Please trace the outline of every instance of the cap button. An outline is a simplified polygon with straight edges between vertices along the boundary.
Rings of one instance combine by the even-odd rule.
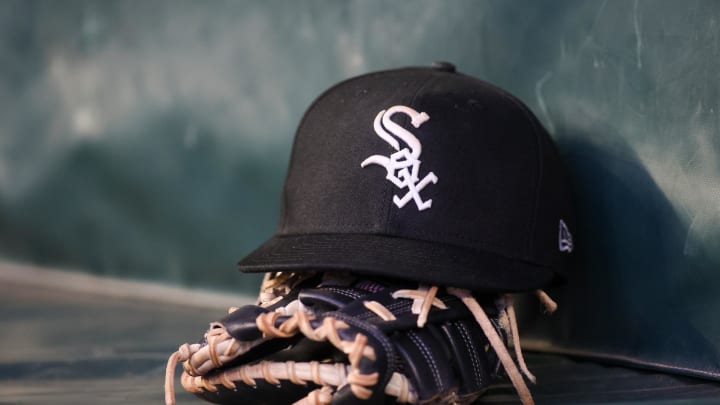
[[[439,71],[450,72],[454,72],[456,71],[456,67],[452,63],[444,61],[436,61],[432,63],[431,68]]]

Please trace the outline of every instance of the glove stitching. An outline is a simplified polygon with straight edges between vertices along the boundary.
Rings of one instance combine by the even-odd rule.
[[[414,331],[408,331],[408,336],[418,348],[422,353],[423,356],[431,367],[431,369],[436,386],[441,390],[445,389],[444,388],[438,371],[437,365],[434,360],[431,356],[430,351],[424,343]]]
[[[479,376],[481,372],[479,361],[479,356],[475,346],[471,342],[470,336],[468,331],[466,327],[463,323],[457,323],[456,327],[459,331],[465,345],[466,350],[470,350],[472,352],[470,357],[473,368],[473,376],[476,383],[478,387],[482,387],[482,382]]]
[[[356,292],[340,289],[334,287],[327,288],[327,291],[328,290],[335,293],[346,296],[346,297],[356,299],[360,298],[363,294]]]
[[[413,296],[401,297],[406,299],[389,299],[388,295],[395,287],[385,287],[384,293],[351,287],[335,286],[311,287],[308,282],[307,287],[326,292],[328,299],[334,295],[340,307],[332,312],[302,312],[309,310],[299,305],[287,304],[288,310],[282,313],[262,314],[263,326],[256,325],[263,337],[251,342],[232,339],[223,331],[211,327],[203,341],[194,345],[183,345],[169,360],[167,369],[174,368],[177,362],[183,362],[182,383],[186,390],[203,395],[211,401],[222,396],[218,388],[230,389],[238,382],[254,382],[249,374],[270,384],[288,380],[296,386],[311,374],[315,383],[323,386],[324,402],[331,402],[334,390],[347,384],[357,399],[381,398],[375,394],[377,388],[383,387],[386,395],[394,396],[400,403],[401,393],[408,385],[402,365],[404,359],[396,351],[396,339],[405,335],[408,349],[414,366],[431,370],[412,377],[428,384],[422,390],[432,403],[453,403],[470,401],[472,396],[482,394],[482,387],[497,376],[485,373],[495,366],[495,374],[502,367],[517,368],[512,359],[507,364],[499,359],[498,351],[507,351],[507,337],[517,338],[517,328],[508,320],[505,325],[497,318],[499,314],[511,319],[512,300],[503,295],[497,308],[480,305],[468,290],[448,289],[450,297],[435,297],[427,293],[417,299]],[[286,334],[304,336],[309,339],[328,342],[348,355],[349,365],[343,362],[323,365],[342,367],[344,372],[331,372],[321,380],[318,369],[303,370],[301,376],[294,361],[284,363],[266,362],[243,365],[237,370],[238,374],[226,374],[230,369],[226,369],[219,373],[209,374],[239,355],[270,339],[284,338]],[[452,349],[463,362],[463,370],[443,368],[445,359],[442,345],[444,336],[428,335],[428,329],[411,329],[412,314],[433,312],[432,322],[451,333],[446,337],[457,338],[457,342]],[[387,302],[386,309],[399,319],[380,321],[373,318],[376,312],[363,310],[363,297],[368,300],[377,297],[380,302]],[[521,376],[519,382],[511,379],[524,404],[532,404],[532,399]],[[283,288],[275,288],[272,292],[283,294],[279,298],[285,300],[298,296],[295,284]],[[502,343],[492,351],[483,351],[483,342],[490,342],[491,336]],[[446,379],[446,371],[465,371],[469,365],[473,373],[472,377],[462,374]],[[488,341],[484,341],[474,328],[470,314],[474,317]],[[173,386],[166,386],[166,401],[174,399]],[[275,287],[282,287],[288,281],[275,276]],[[423,308],[413,311],[413,304],[423,297]],[[307,396],[311,403],[319,401],[320,389],[314,395]],[[460,397],[455,384],[463,385],[464,396]],[[166,382],[172,379],[174,373],[166,370]],[[370,350],[378,349],[378,359],[365,349]],[[460,303],[467,314],[455,307],[454,302]],[[451,312],[438,311],[438,307],[450,307]],[[521,373],[528,374],[520,364]],[[413,402],[421,400],[415,395]],[[550,313],[550,306],[543,302]],[[470,356],[469,362],[462,357]],[[390,390],[390,380],[394,381]],[[416,290],[397,290],[412,292]]]
[[[403,310],[403,306],[409,308],[410,304],[406,302],[395,302],[385,306],[390,312],[396,315],[401,315],[402,312],[408,312]],[[357,318],[363,320],[367,320],[372,319],[378,315],[372,312],[363,313],[358,315]]]

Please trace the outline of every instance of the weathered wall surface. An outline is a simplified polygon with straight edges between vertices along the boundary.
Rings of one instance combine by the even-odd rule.
[[[0,252],[5,258],[104,274],[252,292],[258,279],[236,274],[234,263],[274,231],[280,190],[294,128],[305,107],[318,93],[339,79],[371,70],[450,59],[462,70],[503,86],[527,102],[553,134],[574,170],[585,225],[575,236],[592,274],[603,274],[601,284],[633,286],[653,274],[649,289],[661,294],[670,286],[679,299],[702,301],[717,288],[696,289],[701,286],[719,287],[720,242],[719,103],[720,4],[715,2],[575,1],[540,2],[524,1],[255,1],[235,2],[6,1],[0,4]],[[620,294],[634,305],[632,288]]]

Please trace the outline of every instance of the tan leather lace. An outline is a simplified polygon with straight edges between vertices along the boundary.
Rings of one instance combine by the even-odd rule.
[[[524,405],[533,405],[534,401],[531,394],[511,356],[507,348],[484,311],[477,301],[468,290],[456,288],[448,288],[448,293],[457,296],[470,310],[491,344]],[[508,318],[509,328],[519,365],[522,372],[532,383],[536,383],[536,378],[527,368],[522,352],[512,296],[508,294],[503,297],[505,302],[503,313]],[[536,294],[549,313],[557,310],[557,304],[543,291],[537,289]]]
[[[221,385],[229,389],[236,389],[236,383],[241,382],[249,386],[255,386],[258,380],[264,380],[272,384],[278,385],[283,380],[299,385],[306,385],[309,381],[326,388],[325,392],[334,393],[332,388],[348,384],[348,376],[352,371],[349,365],[338,363],[302,362],[273,362],[265,361],[258,363],[239,366],[209,377],[201,376],[194,377],[190,376],[184,377],[183,384],[191,392],[200,392],[210,386]],[[385,388],[385,394],[398,398],[398,403],[416,403],[418,399],[407,378],[400,373],[393,373],[389,382]],[[316,399],[304,398],[306,404],[315,404]]]
[[[384,321],[393,321],[397,319],[391,311],[384,306],[378,302],[374,301],[364,301],[363,303],[364,307],[374,313]]]
[[[481,306],[471,294],[468,290],[456,288],[448,288],[449,293],[460,298],[470,311],[488,339],[489,342],[498,357],[524,405],[530,405],[534,404],[531,394],[501,337],[500,337],[492,323]]]
[[[214,369],[223,365],[239,356],[265,340],[261,339],[247,342],[239,341],[231,337],[222,324],[213,321],[206,336],[207,345],[193,344],[194,345],[185,344],[179,347],[178,351],[172,354],[168,360],[164,386],[166,404],[170,405],[175,404],[174,378],[178,362],[182,362],[184,371],[181,380],[183,382],[189,381],[189,377],[203,375]],[[279,300],[300,282],[315,275],[312,273],[301,274],[276,272],[274,273],[266,273],[260,289],[261,291],[258,301],[259,305],[265,307]],[[286,315],[302,309],[296,301],[294,301],[278,311]],[[217,389],[213,386],[204,382],[201,387],[213,392]],[[234,312],[238,307],[229,307],[228,313]]]
[[[349,328],[344,322],[331,317],[324,318],[320,326],[314,329],[311,323],[313,316],[303,312],[297,312],[278,326],[274,326],[278,316],[278,313],[265,313],[258,316],[256,324],[266,339],[275,338],[286,338],[301,332],[309,339],[317,341],[328,341],[339,350],[347,354],[350,365],[350,371],[347,375],[346,381],[355,396],[362,399],[368,399],[373,392],[369,387],[376,385],[379,377],[378,373],[362,374],[359,368],[359,363],[363,357],[375,361],[375,352],[373,347],[369,345],[367,337],[361,333],[357,333],[353,341],[341,340],[338,330]],[[262,374],[267,381],[272,373]]]
[[[346,323],[331,317],[324,318],[320,326],[313,328],[311,322],[315,317],[296,306],[259,315],[255,322],[264,337],[255,342],[240,342],[232,338],[221,324],[213,323],[207,335],[207,346],[183,344],[169,359],[166,371],[165,390],[166,405],[174,404],[174,371],[178,361],[183,362],[182,385],[190,392],[199,393],[204,390],[215,392],[219,384],[229,389],[235,389],[237,381],[254,387],[258,378],[278,386],[283,379],[302,386],[309,381],[321,386],[296,403],[303,405],[326,405],[331,402],[335,387],[348,385],[355,396],[361,399],[368,399],[372,394],[372,388],[378,383],[379,373],[362,374],[359,369],[361,358],[375,361],[375,353],[366,336],[358,332],[353,341],[345,341],[340,338],[338,331],[349,327]],[[448,293],[458,297],[471,312],[492,346],[524,405],[535,404],[522,374],[535,384],[535,378],[528,369],[523,358],[512,296],[502,296],[501,321],[511,338],[518,364],[516,365],[502,339],[482,307],[467,289],[447,288]],[[264,362],[236,367],[207,377],[209,371],[220,367],[261,342],[269,339],[290,337],[300,333],[312,340],[330,343],[348,356],[349,365],[337,363],[301,362]],[[413,299],[412,313],[418,315],[418,327],[424,327],[431,308],[446,309],[446,305],[436,297],[438,286],[422,287],[415,290],[398,290],[392,294],[395,299]],[[416,403],[418,398],[406,376],[394,372],[384,391],[389,395],[396,397],[399,403]],[[365,301],[364,306],[385,321],[396,319],[392,312],[376,301]],[[284,283],[292,281],[293,277],[275,276],[263,282],[264,292],[284,290]],[[558,305],[545,293],[539,289],[536,294],[549,313],[554,311]],[[277,326],[278,316],[292,314]],[[277,299],[267,295],[270,301]]]
[[[535,385],[537,378],[528,370],[521,348],[513,297],[509,294],[503,295],[502,317],[506,319],[507,329],[511,338],[518,364],[513,361],[507,348],[490,320],[481,306],[468,290],[456,288],[448,288],[447,292],[460,298],[473,315],[483,331],[504,367],[523,404],[528,405],[534,404],[531,394],[522,377],[521,372]],[[414,301],[411,311],[418,316],[418,327],[423,327],[432,305],[445,310],[445,304],[435,297],[438,289],[437,285],[429,288],[421,287],[416,290],[399,290],[393,294],[393,298],[406,298]],[[384,320],[394,320],[395,318],[389,310],[379,303],[374,301],[364,302],[365,307]],[[543,290],[536,290],[535,293],[548,312],[552,313],[557,309],[557,305]]]
[[[432,307],[434,306],[440,309],[446,309],[447,307],[440,299],[436,298],[438,288],[436,285],[429,288],[425,286],[419,286],[421,287],[415,290],[409,289],[398,290],[391,295],[394,299],[405,298],[413,300],[413,305],[411,309],[411,313],[418,315],[417,326],[420,328],[424,327],[429,313]]]
[[[257,305],[264,307],[270,306],[278,301],[288,294],[299,283],[311,277],[316,276],[314,272],[301,273],[279,272],[270,272],[265,274],[260,288],[260,292],[257,301]]]
[[[323,386],[322,388],[316,389],[309,393],[307,396],[296,402],[292,405],[327,405],[331,404],[333,391],[329,386]]]

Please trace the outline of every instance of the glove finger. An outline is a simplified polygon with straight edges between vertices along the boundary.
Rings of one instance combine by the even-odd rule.
[[[255,385],[248,385],[241,383],[236,383],[236,388],[228,388],[221,385],[216,386],[213,391],[206,389],[195,393],[195,395],[207,401],[218,404],[268,405],[287,404],[291,404],[301,399],[306,396],[314,389],[319,387],[311,383],[307,385],[298,385],[288,381],[280,381],[277,385],[266,381],[258,380]]]
[[[279,327],[284,319],[280,319],[276,314],[257,306],[245,306],[236,310],[220,320],[212,323],[203,340],[198,344],[191,346],[190,353],[184,354],[180,360],[184,362],[183,367],[189,374],[197,376],[202,375],[233,362],[240,356],[252,350],[259,355],[265,354],[277,346],[287,346],[288,343],[280,342],[266,344],[270,339],[266,338],[255,321],[258,319],[271,317]],[[259,350],[260,346],[267,350]],[[252,322],[248,319],[252,315]]]
[[[277,357],[299,355],[306,356],[311,355],[323,359],[330,355],[342,362],[331,365],[338,370],[334,382],[327,379],[317,379],[313,373],[313,380],[324,385],[346,385],[352,392],[353,396],[345,395],[342,388],[338,396],[332,400],[334,404],[343,404],[356,403],[358,397],[365,399],[364,404],[384,403],[384,388],[388,381],[387,372],[393,368],[388,362],[388,358],[394,358],[392,346],[386,336],[374,326],[341,313],[331,313],[321,318],[315,318],[300,311],[291,317],[280,316],[276,313],[265,313],[258,317],[271,316],[276,329],[293,336],[297,336],[301,333],[308,338],[285,350]],[[281,363],[273,363],[265,361],[258,364],[240,366],[230,370],[226,366],[216,372],[205,375],[195,375],[185,372],[183,378],[183,386],[188,390],[224,403],[231,403],[230,399],[225,399],[228,390],[248,391],[244,386],[256,386],[256,380],[247,376],[248,371],[258,373],[258,365],[263,380],[282,387],[282,380],[277,378],[278,372],[271,372],[270,367]],[[306,385],[300,392],[309,392],[318,387],[308,386],[305,379],[297,379],[293,371],[289,371],[284,378],[289,379],[295,385]],[[208,347],[215,347],[215,339],[208,337]],[[265,391],[260,395],[255,391],[251,391],[260,398],[265,398]],[[308,341],[309,340],[323,342],[325,347]],[[350,366],[349,372],[345,371],[347,362]],[[304,352],[309,347],[314,353]],[[240,379],[245,385],[235,384]],[[253,352],[258,351],[259,345],[253,348]],[[375,347],[383,349],[374,352]],[[213,392],[208,394],[203,391]]]
[[[417,326],[418,315],[413,308],[413,299],[396,299],[398,290],[389,288],[348,305],[339,311],[343,316],[328,314],[344,320],[352,326],[352,330],[374,337],[373,347],[376,353],[383,353],[390,358],[384,371],[381,363],[375,364],[375,370],[386,376],[398,374],[406,378],[410,386],[408,390],[417,396],[417,403],[470,403],[482,394],[498,371],[499,363],[494,353],[486,347],[487,339],[483,331],[474,321],[465,305],[455,297],[444,295],[439,302],[434,302],[424,327]],[[341,396],[349,396],[347,390],[341,389],[334,397],[333,404],[340,403]],[[492,299],[485,297],[489,313],[496,313]],[[390,347],[395,349],[395,353],[384,344],[382,338],[376,336],[391,336]],[[389,314],[377,307],[385,308]],[[392,356],[397,359],[393,365]],[[366,305],[371,300],[374,305]],[[381,381],[380,386],[386,385]]]
[[[472,400],[482,394],[493,381],[499,369],[500,364],[495,354],[490,349],[487,339],[482,330],[475,321],[464,320],[441,325],[439,329],[443,335],[443,339],[449,352],[448,358],[452,359],[451,363],[458,378],[457,397],[462,398],[468,398]]]
[[[452,369],[450,358],[447,354],[446,348],[439,333],[433,325],[428,325],[420,330],[410,330],[405,333],[396,335],[393,340],[401,363],[399,367],[402,371],[412,382],[418,394],[420,403],[424,403],[439,398],[449,398],[451,393],[456,391],[458,382]]]

